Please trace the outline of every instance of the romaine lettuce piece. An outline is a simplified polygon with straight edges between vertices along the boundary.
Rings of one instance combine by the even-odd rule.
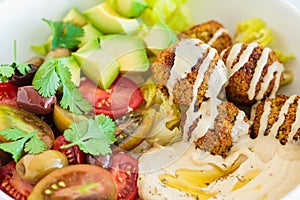
[[[157,89],[157,85],[149,79],[141,88],[143,93],[144,98],[146,102],[146,108],[152,107],[156,109],[156,115],[154,123],[152,127],[153,127],[146,139],[147,142],[151,144],[168,145],[172,143],[176,142],[182,139],[182,134],[178,127],[180,122],[181,117],[181,113],[178,105],[174,104],[170,104],[169,100],[162,94],[160,90]]]
[[[143,22],[149,26],[152,26],[158,22],[164,22],[169,25],[172,24],[171,28],[178,31],[182,31],[183,29],[182,27],[186,28],[191,26],[194,24],[191,19],[190,12],[188,8],[183,5],[188,1],[186,0],[166,0],[162,1],[158,0],[150,1],[152,0],[146,0],[146,2],[149,6],[140,16]],[[180,24],[176,26],[175,27],[175,22],[172,18],[176,19],[176,23]]]
[[[238,23],[236,32],[234,37],[234,41],[235,43],[240,42],[249,43],[253,42],[257,42],[263,46],[265,46],[264,47],[268,45],[273,41],[274,37],[271,29],[267,27],[266,26],[265,21],[259,18],[251,18],[239,23]]]

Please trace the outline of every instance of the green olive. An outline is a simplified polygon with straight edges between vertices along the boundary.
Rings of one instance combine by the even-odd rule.
[[[292,82],[294,78],[293,72],[289,70],[285,70],[282,74],[280,82],[281,87],[282,85],[286,85]]]
[[[54,140],[54,134],[52,130],[48,124],[40,118],[33,114],[15,107],[4,105],[0,105],[0,130],[12,128],[18,128],[30,133],[31,132],[35,130],[37,130],[37,136],[41,138],[46,144],[48,149],[49,149],[53,146]],[[0,137],[0,142],[7,142],[7,141],[1,134]]]
[[[32,184],[36,184],[39,180],[51,172],[57,169],[62,168],[68,165],[68,160],[66,156],[62,153],[58,151],[54,150],[48,150],[38,154],[34,155],[30,154],[28,154],[24,156],[18,161],[16,165],[16,169],[19,175],[25,180]]]

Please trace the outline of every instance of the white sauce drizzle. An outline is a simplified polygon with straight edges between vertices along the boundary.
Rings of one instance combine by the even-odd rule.
[[[248,61],[253,51],[258,45],[257,43],[249,43],[246,48],[241,55],[238,62],[234,65],[233,66],[229,65],[227,65],[228,73],[228,79],[236,72],[245,65]],[[229,59],[233,61],[235,58],[232,59],[231,56],[235,55],[237,53],[233,53],[233,55],[229,55]],[[238,45],[238,46],[242,47],[239,45]]]
[[[268,122],[268,118],[270,114],[271,110],[271,106],[272,102],[270,101],[265,101],[264,107],[263,109],[264,111],[261,116],[260,121],[260,125],[259,129],[258,136],[263,136],[264,132],[266,131]]]
[[[263,99],[263,97],[268,88],[270,83],[274,77],[274,73],[277,72],[275,76],[275,81],[274,86],[271,92],[270,97],[274,98],[278,90],[280,83],[280,78],[282,73],[284,69],[282,64],[278,62],[274,62],[269,66],[266,74],[264,77],[257,95],[255,97],[256,87],[259,82],[259,80],[262,75],[263,70],[268,61],[269,54],[272,50],[270,48],[264,47],[262,54],[257,62],[257,64],[247,92],[249,100],[253,100],[254,99],[259,100]],[[226,64],[228,72],[228,79],[233,75],[249,61],[251,55],[253,51],[258,45],[258,43],[255,42],[248,44],[246,48],[240,56],[238,61],[234,66],[233,63],[240,52],[242,48],[242,43],[237,43],[232,47],[226,60]]]
[[[206,43],[211,46],[212,44],[213,46],[213,44],[217,39],[223,35],[223,33],[227,33],[228,31],[227,30],[223,28],[219,28],[214,34],[212,38]]]
[[[292,123],[291,131],[288,138],[288,142],[296,142],[293,139],[293,138],[297,132],[300,127],[300,99],[298,99],[297,104],[297,108],[295,120],[293,124]]]
[[[285,119],[285,116],[288,112],[288,110],[291,104],[293,104],[294,101],[296,97],[296,95],[292,95],[294,96],[291,96],[286,100],[279,113],[278,119],[273,125],[270,130],[270,134],[268,134],[274,137],[276,136],[280,126],[282,125]]]
[[[176,45],[174,63],[170,72],[170,76],[167,82],[167,87],[169,92],[170,98],[170,102],[173,103],[173,90],[175,83],[181,79],[185,78],[187,74],[191,72],[192,67],[197,64],[198,60],[202,57],[202,55],[208,47],[208,45],[204,44],[200,44],[202,45],[198,46],[195,44],[202,43],[200,40],[196,39],[186,39],[188,40],[183,40],[179,42],[177,46]]]
[[[252,101],[255,95],[256,87],[259,82],[259,80],[262,75],[263,70],[267,63],[269,56],[270,51],[271,53],[271,49],[269,48],[264,48],[262,54],[257,62],[253,76],[251,80],[249,88],[247,92],[249,100],[250,99]]]
[[[189,129],[193,124],[194,121],[201,115],[200,110],[198,112],[194,112],[194,106],[197,100],[197,97],[198,89],[200,86],[202,82],[204,77],[204,73],[208,70],[210,64],[214,57],[217,52],[216,49],[212,48],[210,48],[208,54],[199,68],[197,77],[193,86],[193,94],[191,103],[186,113],[187,116],[185,122],[183,129],[183,134],[187,133]],[[199,132],[196,129],[200,127],[196,127],[197,128],[193,131]],[[218,67],[220,66],[215,66]]]
[[[261,87],[256,97],[256,100],[259,100],[263,98],[264,94],[267,90],[269,86],[270,83],[274,77],[274,73],[277,72],[275,78],[275,82],[272,90],[269,96],[273,99],[276,95],[276,91],[277,92],[280,85],[280,77],[284,69],[282,64],[278,62],[274,62],[273,64],[268,67],[268,70],[266,74],[263,79],[263,82],[261,83]]]
[[[229,54],[226,60],[226,63],[225,63],[227,67],[227,68],[231,68],[234,66],[232,66],[235,59],[238,55],[242,48],[243,43],[242,45],[242,43],[238,43],[234,45],[233,46],[230,50]],[[224,55],[224,50],[223,53]]]
[[[233,142],[237,142],[239,139],[241,135],[241,133],[246,134],[248,133],[249,124],[248,123],[244,121],[245,113],[243,111],[239,111],[238,115],[236,117],[233,128],[232,129],[231,135],[232,139]]]

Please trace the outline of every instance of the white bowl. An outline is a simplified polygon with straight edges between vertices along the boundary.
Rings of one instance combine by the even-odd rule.
[[[291,2],[295,3],[300,7],[299,1],[295,0],[242,0],[191,0],[189,4],[196,23],[200,23],[205,21],[214,19],[222,23],[229,31],[233,35],[235,29],[238,22],[249,18],[256,17],[262,18],[274,32],[276,40],[270,46],[274,49],[278,49],[287,54],[291,53],[295,54],[296,59],[287,63],[286,68],[291,69],[296,76],[292,84],[282,88],[280,92],[288,95],[295,94],[300,94],[300,80],[297,76],[300,72],[300,44],[299,40],[300,32],[299,26],[300,16],[300,11]],[[19,61],[23,61],[35,54],[28,47],[33,44],[40,44],[48,38],[49,30],[48,25],[40,19],[45,18],[58,21],[65,13],[70,8],[74,6],[83,10],[97,4],[102,0],[45,0],[41,1],[35,0],[0,0],[0,11],[1,15],[0,26],[0,64],[13,62],[13,40],[17,39],[17,57]],[[300,188],[296,188],[283,199],[300,199]],[[11,199],[0,191],[0,200]]]

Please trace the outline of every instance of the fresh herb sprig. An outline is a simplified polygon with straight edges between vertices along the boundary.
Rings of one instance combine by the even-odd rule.
[[[72,49],[78,46],[78,45],[82,42],[78,39],[84,35],[84,31],[83,28],[70,22],[57,21],[53,21],[45,19],[43,19],[50,27],[51,29],[53,38],[52,39],[52,50],[53,50],[59,47],[64,47],[68,49]]]
[[[35,130],[30,133],[27,132],[23,130],[16,128],[13,128],[9,129],[5,129],[0,131],[0,133],[4,138],[8,140],[12,140],[11,142],[1,143],[0,145],[0,149],[11,154],[12,154],[12,158],[17,162],[21,157],[23,153],[23,151],[27,153],[33,154],[37,154],[42,152],[46,150],[47,148],[46,144],[36,135],[37,131]]]
[[[78,123],[74,123],[69,126],[69,129],[65,130],[64,137],[72,143],[60,147],[62,148],[67,148],[76,145],[84,152],[97,156],[101,154],[104,155],[108,154],[112,152],[110,146],[116,139],[114,135],[116,129],[116,125],[110,117],[100,114],[101,115],[96,115],[94,119],[83,120]]]
[[[18,63],[17,60],[16,40],[14,40],[14,59],[13,63],[9,64],[1,64],[0,67],[0,80],[3,82],[12,77],[15,72],[15,70],[17,70],[23,75],[24,75],[30,71],[31,69],[29,65],[30,64],[24,63]]]
[[[49,97],[55,95],[59,87],[62,87],[63,94],[61,99],[60,104],[62,108],[67,109],[71,112],[77,114],[85,114],[91,111],[92,107],[88,100],[84,98],[75,85],[71,80],[72,75],[67,67],[65,66],[60,58],[49,58],[40,66],[35,75],[32,83],[35,88],[38,92],[40,94],[44,97]]]

